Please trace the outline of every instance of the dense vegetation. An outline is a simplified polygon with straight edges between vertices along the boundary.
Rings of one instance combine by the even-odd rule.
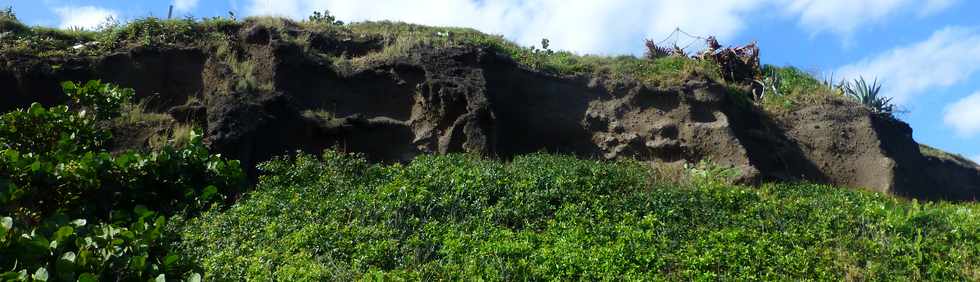
[[[153,152],[108,153],[106,147],[111,135],[99,125],[119,115],[119,110],[132,96],[132,91],[94,81],[83,84],[67,83],[63,86],[73,105],[46,108],[38,104],[0,116],[0,255],[0,279],[69,280],[94,281],[100,277],[139,280],[174,278],[197,275],[192,265],[180,264],[181,258],[170,251],[171,233],[166,232],[167,222],[173,215],[191,215],[222,201],[222,194],[239,190],[244,183],[242,171],[237,162],[210,155],[198,135],[191,137],[190,143],[180,147],[169,146]]]
[[[505,163],[464,155],[422,157],[406,165],[370,165],[360,158],[329,151],[320,159],[308,154],[274,160],[261,166],[265,174],[253,194],[226,211],[211,211],[192,221],[183,232],[185,256],[199,258],[209,280],[344,280],[362,278],[393,278],[458,280],[477,276],[488,280],[613,279],[727,280],[732,279],[763,280],[803,278],[822,280],[975,280],[980,278],[976,262],[980,254],[980,213],[976,206],[910,202],[883,195],[808,184],[771,184],[759,188],[733,187],[721,181],[727,170],[691,168],[694,178],[688,185],[662,182],[643,164],[632,162],[603,163],[560,156],[530,155]]]

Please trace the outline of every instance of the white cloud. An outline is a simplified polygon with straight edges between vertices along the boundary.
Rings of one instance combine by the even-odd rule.
[[[909,0],[867,0],[863,1],[855,0],[789,0],[786,7],[786,11],[799,16],[799,23],[814,32],[830,31],[840,34],[849,34],[861,25],[881,21],[907,3]]]
[[[945,111],[943,120],[946,125],[953,128],[956,133],[962,137],[970,137],[974,136],[980,132],[980,92],[975,93],[949,105]]]
[[[894,102],[901,104],[906,103],[913,97],[938,88],[947,87],[966,80],[980,69],[980,30],[956,27],[947,27],[934,33],[925,41],[895,48],[880,54],[840,68],[837,73],[848,78],[856,78],[860,76],[870,79],[875,76],[884,83],[882,90],[887,96],[894,97]]]
[[[70,28],[75,27],[89,29],[94,29],[104,22],[108,17],[118,18],[118,12],[112,10],[91,6],[78,6],[76,7],[62,7],[54,9],[54,11],[60,20],[59,27],[64,28]]]
[[[197,5],[199,1],[200,0],[176,0],[174,1],[175,9],[178,11],[190,11],[194,9]]]
[[[800,25],[813,32],[831,32],[848,35],[860,26],[880,22],[892,17],[903,8],[938,11],[946,9],[958,0],[660,0],[631,0],[609,1],[575,0],[416,0],[412,1],[394,0],[249,0],[245,10],[247,15],[278,15],[300,19],[317,10],[329,10],[344,21],[393,20],[432,25],[473,27],[485,32],[501,34],[524,45],[538,44],[542,38],[549,38],[555,48],[586,53],[608,54],[637,53],[642,51],[642,38],[662,39],[677,27],[696,35],[715,35],[723,42],[730,40],[747,25],[746,19],[750,15],[776,11],[792,18],[798,17]],[[690,41],[680,41],[684,45]]]
[[[959,2],[959,0],[926,0],[925,6],[923,8],[920,13],[921,16],[924,16],[933,14],[947,9],[951,7]]]
[[[824,32],[832,32],[839,35],[848,36],[860,27],[879,23],[895,17],[906,9],[918,11],[918,16],[927,16],[948,9],[960,0],[826,0],[782,0],[785,11],[792,16],[799,16],[799,24],[815,33]]]
[[[342,19],[348,21],[379,20],[392,20],[442,26],[462,26],[475,28],[488,33],[501,34],[524,45],[537,45],[542,38],[548,38],[556,49],[570,50],[585,53],[613,54],[618,53],[635,53],[641,51],[643,38],[664,38],[677,27],[694,34],[718,36],[721,40],[730,39],[745,25],[743,14],[770,0],[715,1],[711,0],[676,1],[661,0],[657,1],[630,0],[618,1],[564,0],[507,0],[485,1],[459,0],[420,0],[412,1],[390,0],[252,0],[246,11],[250,14],[280,15],[295,18],[301,18],[316,10],[328,10]]]

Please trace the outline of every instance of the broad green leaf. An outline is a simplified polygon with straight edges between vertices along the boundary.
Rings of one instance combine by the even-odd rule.
[[[74,230],[72,227],[68,226],[63,226],[56,231],[52,238],[52,240],[57,241],[62,241],[66,239],[74,234]]]
[[[7,149],[3,151],[3,153],[4,157],[8,160],[12,162],[16,162],[19,158],[20,157],[20,153],[16,150],[12,149]]]
[[[201,193],[201,197],[200,195],[201,200],[206,201],[210,201],[210,199],[218,193],[218,188],[213,185],[208,185]]]
[[[77,282],[98,282],[98,276],[94,275],[96,274],[88,273],[82,273],[78,278]]]
[[[166,282],[166,279],[165,274],[159,274],[155,279],[156,282]]]
[[[76,258],[74,252],[65,252],[61,257],[55,264],[55,277],[57,277],[59,281],[66,281],[70,280],[74,277],[76,268],[75,262]]]
[[[145,217],[153,214],[152,213],[146,206],[141,205],[137,205],[134,209],[134,213],[139,217]]]
[[[76,256],[74,252],[69,252],[71,251],[64,253],[61,258],[63,260],[65,260],[74,263],[76,259]]]
[[[39,267],[32,276],[33,279],[40,281],[47,281],[49,277],[47,270],[43,267]]]
[[[87,220],[85,219],[77,219],[73,221],[72,220],[71,224],[77,227],[81,227],[86,225],[87,224]]]
[[[25,276],[23,272],[19,272],[9,271],[8,272],[4,272],[0,273],[0,281],[15,281],[26,280],[26,274]]]
[[[4,218],[0,218],[0,242],[2,242],[6,241],[6,237],[7,233],[11,230],[13,226],[13,222],[11,217],[2,217]]]
[[[163,260],[163,263],[165,267],[169,267],[179,260],[179,256],[178,256],[174,254],[169,254],[171,255],[167,255]]]
[[[31,104],[29,110],[28,108],[28,113],[32,114],[33,115],[40,115],[45,113],[46,111],[44,107],[40,104],[35,102]]]
[[[132,257],[131,263],[130,265],[132,270],[139,271],[143,271],[146,265],[146,261],[147,257],[142,255],[138,256],[136,256]]]
[[[186,280],[186,282],[201,282],[202,280],[202,278],[200,274],[198,273],[192,273]]]

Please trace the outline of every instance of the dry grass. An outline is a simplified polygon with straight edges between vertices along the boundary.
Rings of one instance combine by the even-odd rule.
[[[334,113],[322,110],[307,110],[303,112],[302,111],[302,116],[305,118],[312,120],[331,120],[335,119],[335,117]]]
[[[681,186],[685,186],[691,183],[691,179],[690,174],[684,165],[684,162],[673,162],[669,163],[665,162],[658,162],[650,164],[652,182],[657,183],[675,183]]]
[[[299,28],[299,26],[296,22],[286,18],[266,16],[255,16],[251,17],[248,17],[244,19],[245,26],[252,25],[257,25],[266,27],[270,29],[270,31],[284,31],[288,28]]]
[[[162,132],[151,137],[148,141],[150,148],[157,150],[168,147],[175,148],[182,148],[190,144],[191,137],[194,131],[194,126],[191,124],[187,124],[175,123],[173,127],[168,128]]]
[[[457,44],[445,39],[417,36],[405,36],[395,38],[382,49],[380,51],[369,53],[363,56],[351,59],[351,65],[356,69],[365,69],[375,65],[391,62],[410,57],[417,52],[413,51],[425,48],[433,48],[438,49],[451,47]]]
[[[121,115],[115,119],[117,122],[133,124],[139,123],[169,121],[173,119],[167,114],[148,112],[146,109],[146,105],[147,99],[139,102],[132,102],[123,104],[121,108]]]

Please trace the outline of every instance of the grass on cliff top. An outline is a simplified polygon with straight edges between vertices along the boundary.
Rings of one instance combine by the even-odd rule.
[[[965,167],[980,167],[977,163],[961,155],[947,152],[941,150],[924,144],[919,144],[919,148],[922,155],[939,159],[953,162]]]
[[[584,75],[598,75],[617,81],[631,80],[658,85],[672,85],[694,73],[704,75],[721,81],[720,72],[715,64],[683,58],[665,58],[654,60],[647,60],[629,56],[609,56],[579,55],[565,51],[544,50],[539,48],[521,46],[498,35],[489,35],[470,28],[436,27],[394,22],[365,22],[340,25],[307,21],[296,22],[288,19],[269,17],[251,17],[242,21],[219,17],[199,19],[160,19],[151,17],[134,20],[128,23],[108,22],[95,31],[75,30],[63,30],[41,27],[27,27],[12,17],[1,17],[0,22],[0,33],[8,32],[0,46],[0,53],[11,55],[26,55],[42,57],[77,56],[99,55],[130,46],[154,46],[159,47],[177,45],[213,44],[217,41],[235,40],[234,33],[244,26],[263,25],[280,34],[286,42],[308,45],[311,32],[347,38],[366,37],[379,38],[386,47],[363,58],[350,58],[355,65],[369,63],[364,61],[385,61],[404,56],[409,56],[414,47],[448,47],[462,45],[475,45],[493,49],[512,58],[519,63],[531,69],[561,76]],[[300,30],[300,34],[290,34],[283,31],[288,27]],[[326,54],[337,58],[343,54]]]
[[[609,163],[548,155],[527,155],[505,163],[465,155],[423,156],[408,164],[372,165],[361,159],[327,151],[322,160],[309,155],[274,160],[260,166],[265,173],[255,191],[229,209],[212,211],[186,223],[180,248],[187,257],[197,258],[208,280],[259,280],[314,281],[367,279],[376,280],[599,280],[926,280],[951,281],[980,279],[980,211],[975,204],[919,203],[885,195],[810,184],[771,184],[756,188],[727,186],[716,169],[693,169],[690,184],[670,184],[642,164],[628,161]]]
[[[299,45],[312,55],[329,59],[340,73],[350,73],[417,55],[420,48],[448,48],[467,45],[487,48],[510,57],[519,64],[529,69],[559,76],[587,76],[601,78],[607,88],[636,83],[654,86],[678,86],[691,77],[706,77],[727,85],[734,90],[746,87],[725,83],[718,65],[712,62],[681,57],[667,57],[650,60],[629,55],[623,56],[580,55],[571,52],[521,46],[498,35],[490,35],[470,28],[438,27],[386,21],[339,24],[314,21],[297,21],[273,17],[252,17],[240,20],[219,17],[199,19],[188,18],[165,20],[152,17],[134,20],[128,23],[108,22],[97,31],[61,30],[42,27],[27,27],[12,17],[0,17],[0,31],[5,40],[0,41],[0,54],[38,56],[95,56],[134,46],[152,46],[157,47],[194,45],[213,47],[220,56],[221,50],[229,50],[229,44],[240,44],[240,28],[258,25],[267,27],[280,42]],[[795,106],[812,103],[817,99],[835,96],[834,91],[809,74],[792,67],[768,67],[764,71],[777,73],[783,80],[779,87],[781,95],[769,95],[762,102],[763,107],[771,111],[787,111]],[[317,50],[311,42],[317,37],[325,37],[344,41],[355,40],[380,42],[381,48],[356,57],[333,50]]]
[[[566,51],[545,50],[535,46],[527,47],[521,46],[498,35],[489,35],[471,28],[436,27],[394,22],[383,21],[355,23],[346,26],[355,34],[366,36],[378,36],[388,43],[382,60],[398,56],[407,56],[414,47],[447,47],[457,45],[475,45],[493,49],[512,58],[517,62],[531,69],[561,76],[592,75],[610,78],[613,82],[631,80],[660,86],[673,85],[695,73],[710,77],[718,81],[722,81],[719,68],[713,63],[680,57],[669,57],[652,60],[641,59],[634,56],[612,56],[580,55]],[[389,48],[396,50],[392,53]]]

